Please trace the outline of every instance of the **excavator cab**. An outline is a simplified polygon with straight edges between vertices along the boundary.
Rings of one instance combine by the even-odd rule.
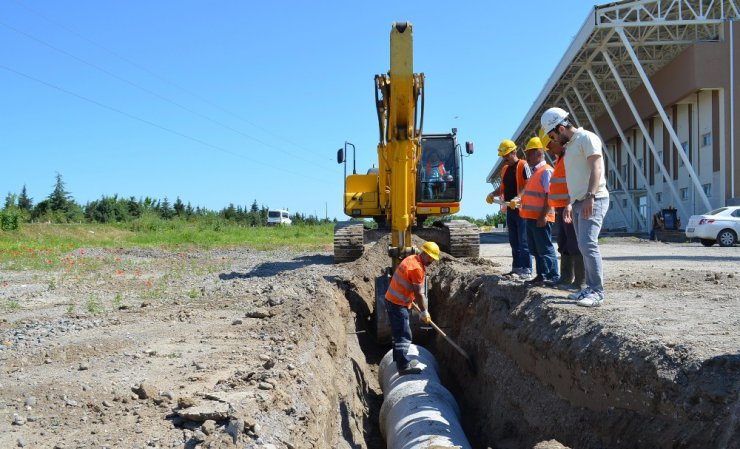
[[[450,133],[442,134],[423,134],[421,140],[421,156],[417,165],[416,198],[416,209],[418,217],[418,222],[422,223],[426,217],[451,215],[459,212],[462,195],[463,166],[462,161],[463,154],[457,140],[457,129],[453,128]],[[473,146],[472,142],[466,142],[466,153],[469,155],[473,153]]]
[[[456,141],[455,134],[427,134],[422,137],[421,144],[422,151],[417,170],[417,203],[448,203],[459,203],[461,199],[462,164],[460,151]]]

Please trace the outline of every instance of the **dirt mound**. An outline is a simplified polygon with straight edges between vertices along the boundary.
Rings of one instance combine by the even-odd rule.
[[[433,316],[444,317],[451,326],[450,333],[477,359],[479,375],[460,368],[459,356],[437,339],[435,347],[438,356],[446,360],[446,375],[465,412],[470,437],[478,447],[530,447],[539,441],[552,438],[574,447],[737,447],[740,441],[737,423],[739,404],[740,354],[729,353],[706,356],[703,351],[694,351],[691,339],[680,343],[666,343],[653,335],[627,332],[629,318],[604,308],[595,310],[578,308],[561,293],[545,289],[531,289],[503,280],[496,271],[458,261],[445,261],[433,281]]]
[[[89,251],[77,255],[86,268],[70,272],[16,272],[0,295],[7,307],[0,325],[0,447],[69,448],[106,447],[315,448],[338,447],[365,447],[368,421],[368,368],[355,336],[352,315],[342,291],[336,288],[337,277],[346,271],[332,264],[330,255],[236,250],[178,253],[155,250],[129,250],[121,251]]]

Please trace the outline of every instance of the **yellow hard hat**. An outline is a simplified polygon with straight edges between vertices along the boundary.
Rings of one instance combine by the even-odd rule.
[[[503,140],[499,146],[498,151],[498,155],[499,157],[503,157],[512,152],[516,150],[516,144],[512,140],[506,139],[507,140]]]
[[[532,137],[528,142],[525,150],[528,151],[534,149],[544,149],[544,148],[541,141],[539,137]]]
[[[544,132],[544,128],[540,127],[539,132],[539,138],[543,146],[543,147],[547,152],[548,148],[548,144],[549,144],[551,140],[548,134]]]
[[[436,261],[438,261],[440,256],[440,250],[438,245],[434,242],[427,242],[422,245],[420,249],[429,256]]]

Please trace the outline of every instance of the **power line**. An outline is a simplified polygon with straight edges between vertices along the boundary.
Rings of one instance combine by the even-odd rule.
[[[319,165],[313,160],[303,158],[284,149],[271,144],[192,109],[158,93],[127,79],[58,47],[28,33],[4,22],[0,21],[1,25],[38,43],[48,47],[73,59],[79,62],[102,72],[109,76],[190,113],[256,142],[260,144],[284,153],[320,168],[326,171],[326,167]],[[130,64],[132,64],[138,68],[142,68],[130,61],[114,53],[109,51],[111,53]],[[174,84],[155,74],[154,75],[158,78],[182,90],[184,89]],[[57,24],[68,32],[79,35],[61,25]],[[236,115],[215,105],[214,106],[232,115]],[[47,21],[55,22],[36,12]],[[199,97],[193,93],[187,92],[191,95]],[[83,38],[88,42],[94,43],[88,39]],[[94,44],[107,51],[104,47]],[[202,99],[207,103],[212,104],[206,100]],[[148,73],[154,73],[144,69]],[[262,130],[269,133],[268,130]],[[21,5],[29,9],[25,5]]]
[[[241,157],[254,163],[262,165],[297,176],[321,182],[326,181],[307,176],[302,173],[297,173],[286,169],[282,167],[277,167],[248,157],[244,155],[210,143],[203,140],[172,129],[106,104],[77,93],[6,66],[0,63],[0,68],[4,69],[10,72],[48,87],[62,92],[105,109],[115,112],[129,118],[143,123],[202,145],[234,156]]]

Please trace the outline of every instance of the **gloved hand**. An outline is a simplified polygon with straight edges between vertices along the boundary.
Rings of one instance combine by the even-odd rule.
[[[493,204],[494,200],[493,192],[492,192],[488,194],[486,198],[486,202],[489,204]]]
[[[428,325],[432,322],[431,317],[428,311],[424,310],[426,311],[422,311],[420,315],[420,318],[425,325]]]
[[[509,208],[512,209],[516,209],[518,206],[519,208],[519,201],[520,201],[519,197],[516,197],[509,201]]]

